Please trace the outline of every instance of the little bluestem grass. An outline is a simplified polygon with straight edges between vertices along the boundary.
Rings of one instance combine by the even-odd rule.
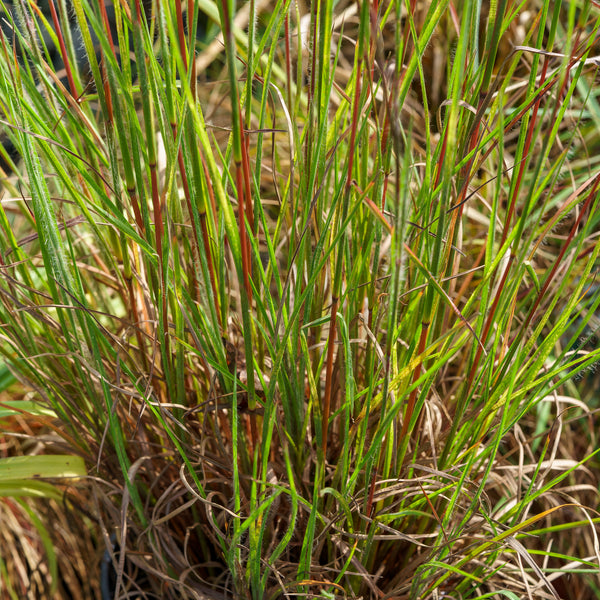
[[[115,596],[124,597],[139,584],[130,569],[145,571],[146,597],[314,597],[383,598],[593,597],[599,561],[594,408],[580,401],[575,379],[599,360],[600,349],[572,350],[578,338],[589,333],[600,297],[589,300],[598,262],[598,120],[596,42],[600,13],[596,4],[527,1],[347,3],[322,0],[304,8],[287,0],[238,6],[230,0],[105,5],[103,0],[56,1],[48,16],[33,1],[2,5],[7,23],[0,48],[0,90],[3,132],[17,151],[7,162],[0,218],[2,353],[53,410],[73,452],[85,457],[104,539],[117,531],[120,545]]]

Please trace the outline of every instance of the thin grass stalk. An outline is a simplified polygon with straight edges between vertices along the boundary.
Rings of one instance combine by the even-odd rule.
[[[123,122],[121,107],[123,101],[117,97],[118,108],[115,113],[111,111],[111,116],[107,122],[107,130],[111,147],[111,163],[117,203],[120,211],[124,210],[121,201],[121,188],[122,182],[118,167],[115,163],[116,150],[114,132],[119,140],[118,146],[123,158],[126,190],[133,210],[136,224],[140,233],[144,235],[146,229],[140,209],[129,153],[129,147],[125,135],[126,128]],[[142,360],[142,364],[146,371],[150,369],[145,347],[142,328],[137,325],[141,320],[137,304],[137,298],[140,291],[134,286],[132,267],[126,236],[122,232],[120,238],[121,250],[120,257],[123,262],[123,276],[126,284],[128,295],[127,302],[132,320],[135,325],[135,333]],[[116,61],[116,53],[105,6],[102,2],[101,10],[104,27],[112,54],[111,58]],[[106,78],[105,95],[111,94],[109,86],[117,87],[111,72]],[[129,72],[129,62],[122,57],[125,73]],[[120,28],[118,28],[119,42],[121,48],[124,42]],[[107,72],[105,60],[103,58],[104,71]],[[132,249],[135,256],[136,251]]]
[[[221,310],[212,249],[206,216],[207,208],[205,200],[198,211],[193,210],[185,166],[182,146],[178,153],[179,168],[189,214],[196,232],[194,241],[198,258],[200,257],[200,250],[198,240],[202,239],[214,301],[216,313],[220,319],[221,328],[224,326],[223,317]],[[192,1],[188,5],[188,28],[189,42],[191,57],[188,77],[187,61],[184,59],[184,68],[187,82],[189,80],[191,99],[196,102],[196,64],[193,51],[195,43],[198,12],[196,4]],[[191,156],[194,181],[202,180],[198,163],[198,154],[201,150],[196,150],[197,146],[193,134],[193,123],[189,114],[186,120],[188,124],[187,129],[190,133],[190,142],[188,148],[189,156]],[[204,158],[200,156],[211,201],[212,213],[216,217],[216,211],[214,197],[206,169]],[[179,1],[176,8],[177,12],[178,30],[181,44],[183,22],[182,5]],[[206,194],[201,194],[197,196],[204,198]],[[177,131],[173,127],[173,136]],[[189,18],[193,19],[190,27]],[[198,233],[198,219],[200,229]],[[185,44],[180,47],[185,48]]]
[[[183,62],[184,72],[187,77],[189,67],[188,60],[188,53],[184,23],[183,18],[183,9],[181,0],[175,0],[175,10],[177,21],[177,30],[179,45],[178,49]],[[196,98],[195,97],[192,93],[192,98]]]
[[[234,7],[230,0],[223,0],[219,6],[227,56],[228,70],[232,109],[233,156],[235,172],[235,180],[238,202],[238,225],[240,240],[243,269],[243,284],[250,303],[252,296],[250,282],[250,250],[245,223],[246,212],[245,203],[250,201],[250,197],[246,198],[245,176],[243,170],[245,166],[242,147],[244,143],[243,139],[241,110],[237,82],[237,77],[235,43],[233,32]]]
[[[402,76],[397,102],[401,104],[405,99],[408,89],[407,83],[414,74],[421,59],[422,52],[433,30],[426,30],[421,32],[421,37],[414,40],[414,49],[410,59],[408,67]],[[409,397],[401,434],[401,443],[406,447],[405,441],[416,401],[417,391],[415,387]],[[444,130],[438,163],[437,179],[434,185],[436,189],[444,171],[440,166],[445,163],[448,140],[448,133],[452,128],[448,126]],[[423,355],[429,330],[430,316],[424,318],[421,322],[421,330],[418,349],[418,354]],[[399,160],[401,144],[401,133],[397,130],[392,132],[396,150],[396,172],[400,173],[400,164]],[[404,204],[400,201],[399,190],[401,186],[397,185],[395,207],[396,214],[404,214],[404,210],[400,208]],[[440,3],[436,8],[437,14],[431,14],[429,23],[435,23],[440,18],[445,7]],[[443,218],[438,220],[438,229],[436,238],[441,244]],[[419,379],[421,367],[420,362],[413,376],[413,383]],[[431,314],[433,296],[429,294],[429,311],[426,307],[424,315]],[[413,12],[409,10],[409,20],[415,36]],[[397,269],[401,269],[402,261],[399,257],[396,264]],[[403,242],[402,237],[397,251],[401,253]],[[386,355],[388,362],[392,352],[388,348]],[[391,331],[393,321],[388,321],[388,327]],[[440,216],[443,215],[443,209],[440,209]],[[402,49],[407,48],[403,42]],[[432,264],[436,264],[435,257]],[[390,315],[395,311],[390,310]],[[432,4],[430,11],[434,9]]]
[[[164,260],[163,247],[164,226],[163,221],[163,204],[161,200],[158,184],[156,146],[154,128],[154,111],[150,99],[150,90],[148,78],[147,61],[144,51],[142,29],[143,12],[140,0],[135,0],[134,36],[136,55],[138,64],[140,83],[142,94],[142,106],[144,118],[145,136],[145,141],[147,145],[148,161],[148,167],[150,174],[150,184],[155,230],[155,246],[158,259],[160,288],[157,295],[160,299],[161,311],[161,325],[165,343],[168,344],[168,324],[166,310],[167,293],[165,288],[166,282],[166,273]],[[168,354],[166,345],[164,351]]]
[[[167,105],[166,109],[173,139],[177,145],[177,160],[186,203],[194,234],[192,241],[194,256],[194,264],[201,264],[200,242],[201,238],[204,249],[204,256],[207,263],[210,283],[217,315],[221,313],[212,252],[206,222],[206,210],[205,205],[198,210],[192,203],[192,198],[187,169],[184,158],[183,132],[178,130],[174,104],[173,91],[174,86],[170,85],[166,88]],[[176,50],[174,57],[178,65],[181,60],[180,72],[182,81],[190,93],[191,106],[195,106],[196,98],[194,74],[195,70],[195,62],[193,53],[196,25],[189,27],[191,57],[188,63],[187,50],[185,43],[184,21],[182,5],[176,2],[177,35],[180,45]],[[188,144],[185,148],[187,157],[191,160],[191,176],[194,183],[202,180],[198,156],[199,150],[195,141],[193,119],[189,111],[190,105],[185,105],[180,120],[186,125],[181,129],[187,133]],[[168,23],[159,25],[161,41],[165,54],[170,55],[171,51],[166,35]],[[172,82],[170,59],[165,64],[166,77],[167,81]],[[196,298],[200,301],[200,291],[195,276]],[[203,198],[205,194],[197,193],[193,197]],[[193,11],[193,5],[189,5],[189,11]],[[192,19],[197,17],[192,12]],[[161,14],[164,19],[164,11]]]
[[[195,41],[197,36],[198,14],[199,16],[198,4],[193,0],[189,0],[188,5],[188,13],[190,16],[191,21],[189,21],[188,30],[189,44],[191,61],[190,62],[190,91],[193,98],[197,98],[197,83],[198,79],[197,74],[197,67],[195,57]]]
[[[55,7],[54,0],[49,0],[49,5],[54,26],[59,41],[60,51],[65,67],[70,91],[73,98],[77,98],[78,94],[72,72],[71,66],[64,39],[60,22]]]
[[[333,371],[333,358],[335,349],[339,301],[341,293],[344,254],[340,249],[338,253],[334,277],[327,349],[325,388],[323,399],[323,417],[322,449],[324,460],[326,460],[327,450],[328,430],[330,411],[335,409],[332,403]],[[361,36],[358,59],[350,136],[348,160],[348,167],[342,205],[341,221],[345,222],[347,216],[350,197],[352,179],[354,174],[354,165],[359,109],[361,102],[361,88],[363,53],[362,35]]]
[[[247,211],[251,209],[251,197],[249,193],[249,164],[245,153],[240,100],[237,85],[235,41],[233,31],[234,8],[232,0],[223,0],[219,5],[219,9],[226,50],[232,111],[232,118],[233,154],[235,177],[235,188],[237,193],[238,207],[238,232],[240,243],[242,273],[237,273],[243,285],[242,304],[241,308],[244,328],[244,339],[247,373],[248,401],[250,410],[254,411],[256,407],[256,400],[254,389],[253,331],[249,313],[252,306],[251,269],[250,244],[246,222],[248,215]],[[252,420],[252,434],[255,442],[257,438],[256,422],[253,415]]]
[[[251,201],[252,196],[251,192],[250,177],[249,148],[250,139],[249,134],[251,127],[253,91],[253,86],[255,75],[255,62],[256,58],[255,45],[255,38],[256,20],[257,18],[255,0],[250,0],[249,5],[248,28],[248,40],[246,50],[248,59],[247,66],[245,93],[245,102],[244,119],[239,126],[243,129],[242,149],[242,156],[244,175],[244,185],[246,201],[246,216],[251,234],[256,236],[258,232],[255,228],[255,223],[254,214],[256,210]],[[260,201],[258,194],[255,199],[256,204]],[[260,140],[258,146],[261,147]]]
[[[519,161],[516,178],[511,186],[511,195],[509,199],[509,208],[506,219],[506,225],[503,229],[502,236],[500,244],[503,245],[507,237],[515,210],[517,199],[520,191],[522,179],[530,154],[531,145],[536,124],[538,112],[542,101],[542,96],[539,96],[532,108],[532,114],[530,118],[527,112],[523,118],[522,131],[527,133],[523,137],[524,141],[523,150],[518,154],[524,158]],[[534,66],[529,84],[532,90],[536,82],[534,75],[537,71],[538,61],[536,56],[534,56]],[[544,85],[548,62],[547,56],[543,63],[539,84]]]

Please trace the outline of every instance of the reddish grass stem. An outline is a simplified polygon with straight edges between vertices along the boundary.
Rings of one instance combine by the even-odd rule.
[[[49,5],[54,26],[54,29],[58,38],[61,55],[65,68],[70,91],[73,98],[77,98],[78,94],[72,72],[70,61],[68,56],[60,23],[54,4],[54,0],[49,0]]]

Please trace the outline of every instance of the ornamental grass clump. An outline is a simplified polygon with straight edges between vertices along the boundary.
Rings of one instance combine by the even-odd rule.
[[[314,2],[307,8],[292,2],[122,2],[49,0],[46,11],[34,1],[0,2],[4,21],[0,43],[0,109],[4,136],[0,244],[1,351],[12,370],[51,414],[52,444],[85,460],[88,476],[66,488],[64,506],[84,512],[110,582],[104,596],[154,598],[593,598],[599,587],[597,401],[582,402],[581,382],[600,358],[593,339],[600,295],[594,293],[598,262],[600,109],[597,86],[599,9],[594,2],[392,2]]]

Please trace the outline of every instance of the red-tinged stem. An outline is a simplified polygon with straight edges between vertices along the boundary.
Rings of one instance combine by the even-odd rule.
[[[593,252],[596,246],[596,244],[592,242],[592,245],[578,254],[575,260],[579,261],[587,256]]]
[[[242,259],[242,265],[244,284],[248,299],[249,305],[251,305],[252,299],[252,292],[249,279],[250,259],[248,249],[248,243],[245,219],[244,198],[243,173],[240,165],[237,165],[236,172],[236,187],[238,191],[238,221]]]
[[[506,222],[502,234],[500,245],[501,247],[507,238],[511,223],[516,207],[516,201],[521,185],[522,179],[527,161],[521,161],[520,163],[513,195],[509,203],[509,207]],[[523,151],[523,156],[528,156],[530,150],[538,112],[541,102],[543,96],[539,96],[533,106],[533,110],[531,120],[529,126]],[[540,82],[543,83],[545,80],[548,63],[548,57],[546,57],[543,65]]]
[[[446,543],[448,543],[448,539],[447,534],[443,526],[442,520],[440,518],[437,511],[428,495],[420,481],[419,480],[419,485],[423,494],[424,495],[429,506],[433,514],[435,519],[439,525],[443,535]]]
[[[143,10],[142,12],[140,0],[135,0],[135,7],[137,20],[141,25]]]
[[[112,127],[113,121],[113,102],[107,72],[106,60],[103,51],[102,53],[101,61],[103,76],[103,85],[107,108],[107,118],[108,122]],[[103,0],[99,0],[99,3],[106,34],[113,56],[115,56],[115,49],[106,8]]]
[[[188,63],[187,50],[186,39],[183,20],[183,12],[181,0],[176,0],[176,11],[178,31],[178,35],[179,47],[181,54],[184,66],[186,73],[188,69]],[[189,14],[189,7],[188,9],[188,16]]]
[[[142,216],[135,186],[127,189],[127,192],[130,198],[137,226],[140,233],[144,234],[145,228]]]
[[[509,131],[522,119],[523,115],[527,113],[535,103],[545,95],[556,82],[556,76],[550,80],[546,87],[536,93],[535,98],[531,101],[516,115],[504,127],[504,132]],[[498,144],[498,140],[496,138],[493,143],[482,153],[478,166],[483,165],[489,156],[496,148]]]
[[[236,164],[236,178],[237,184],[239,205],[240,241],[242,245],[242,252],[244,276],[244,282],[250,307],[252,304],[252,291],[250,283],[252,268],[250,256],[251,256],[251,248],[250,241],[246,228],[245,219],[247,219],[250,231],[253,231],[253,208],[251,204],[250,178],[249,171],[249,161],[247,149],[247,141],[242,126],[242,118],[240,106],[238,107],[239,121],[242,136],[241,141],[241,164]]]
[[[200,156],[202,163],[204,173],[209,196],[214,223],[215,227],[217,225],[216,216],[216,201],[208,167],[205,160],[204,155],[200,152]]]
[[[250,253],[250,242],[246,228],[246,217],[245,205],[250,204],[250,195],[245,198],[246,188],[244,179],[245,171],[244,166],[245,144],[244,139],[241,140],[242,156],[242,164],[236,163],[236,187],[238,191],[238,218],[242,259],[243,279],[247,297],[249,310],[252,308],[252,289],[250,283],[251,264]],[[252,412],[250,420],[250,428],[251,428],[249,453],[253,453],[253,448],[258,439],[258,428],[256,414]],[[252,381],[250,378],[254,376],[251,368],[252,366],[250,358],[248,369],[248,379],[252,387]],[[252,393],[249,393],[249,407],[254,410],[255,399]],[[242,130],[241,111],[239,125]]]
[[[405,439],[414,411],[418,390],[416,386],[411,393],[408,401],[405,415],[401,432],[401,439]],[[424,354],[426,346],[429,327],[429,323],[423,321],[417,354],[419,356]],[[412,380],[413,385],[418,380],[421,374],[422,366],[422,361],[419,361],[415,369]]]
[[[99,0],[100,9],[107,37],[113,56],[116,56],[116,53],[112,33],[110,26],[110,22],[108,17],[104,0]]]
[[[372,14],[373,14],[376,16],[378,14],[379,6],[379,1],[377,0],[372,0],[371,9]],[[373,24],[377,22],[375,21],[373,21]]]
[[[250,231],[254,232],[254,212],[252,202],[250,202],[251,196],[250,172],[249,155],[249,138],[248,134],[244,132],[244,137],[242,141],[242,160],[244,176],[244,182],[245,196],[247,200],[245,208],[246,210],[246,217],[248,221]]]
[[[74,80],[69,59],[66,48],[62,31],[54,3],[54,0],[50,0],[49,5],[54,26],[54,28],[58,38],[61,55],[65,68],[71,94],[73,98],[77,98],[78,94]]]
[[[144,372],[149,372],[148,360],[146,354],[143,336],[140,327],[140,321],[133,284],[131,277],[127,277],[126,281],[129,297],[129,302],[131,313],[131,317],[135,332],[136,337],[140,351],[142,362]]]
[[[464,203],[470,183],[470,175],[476,155],[474,151],[478,144],[479,138],[479,134],[481,122],[479,120],[475,125],[474,129],[470,137],[467,154],[473,152],[473,155],[467,164],[462,170],[462,174],[464,181],[456,203],[459,207],[459,216],[461,216],[464,208]],[[479,103],[477,115],[484,102],[484,99],[482,96]],[[447,239],[453,239],[452,234]]]
[[[164,231],[163,218],[163,207],[159,195],[157,165],[154,163],[149,165],[150,169],[151,177],[152,201],[154,214],[155,228],[156,248],[159,260],[162,266],[163,253],[162,252],[162,243]]]
[[[454,25],[456,35],[459,36],[460,34],[460,19],[457,12],[456,8],[452,2],[450,2],[449,5],[449,11],[453,25]]]
[[[248,216],[245,205],[251,201],[251,197],[249,181],[249,171],[246,167],[248,159],[244,157],[245,151],[244,133],[240,102],[237,86],[237,78],[235,70],[235,42],[232,28],[233,22],[230,17],[229,6],[229,0],[221,0],[223,36],[226,44],[229,77],[231,89],[233,128],[233,156],[235,167],[235,174],[238,205],[238,221],[242,261],[243,279],[244,286],[250,307],[252,303],[252,292],[250,284],[250,246],[245,221]]]
[[[188,0],[188,18],[189,42],[189,48],[195,48],[195,41],[192,37],[193,29],[190,19],[194,19],[194,12],[195,8],[194,6],[195,0]],[[191,75],[190,84],[190,89],[192,97],[195,101],[196,97],[196,87],[197,83],[196,68],[195,53],[194,51],[192,58],[190,66]]]

